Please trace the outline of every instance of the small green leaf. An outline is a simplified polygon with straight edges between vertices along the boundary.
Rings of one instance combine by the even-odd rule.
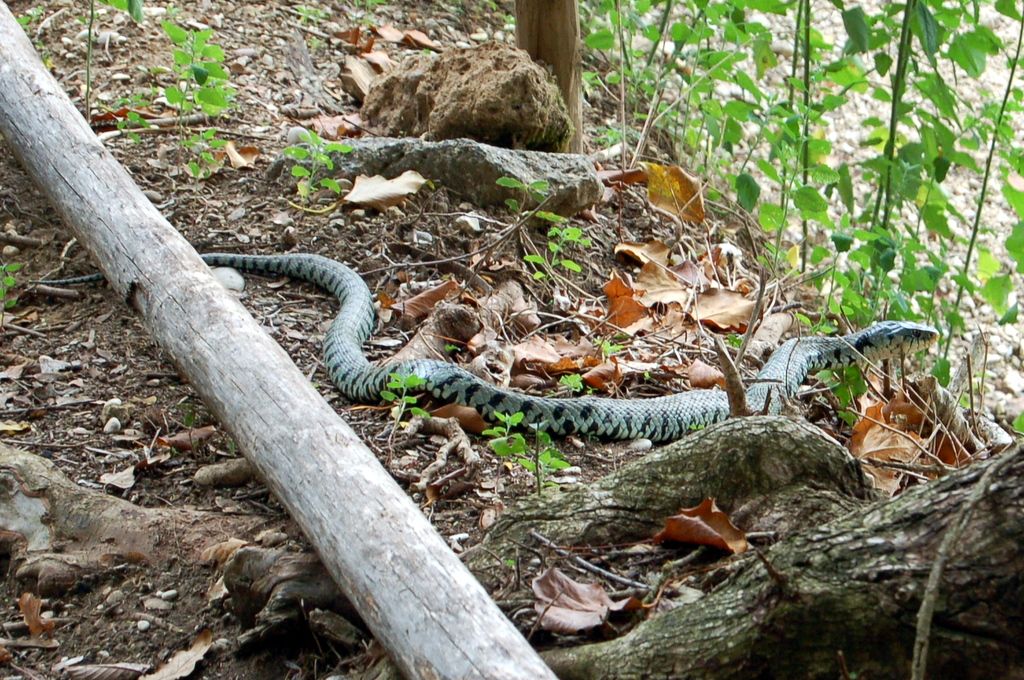
[[[291,175],[294,177],[310,177],[310,171],[305,167],[301,165],[294,165],[291,170]]]
[[[522,182],[514,178],[505,176],[507,177],[499,177],[495,182],[498,186],[515,189],[527,189],[526,185]]]
[[[1018,432],[1024,433],[1024,412],[1022,412],[1014,419],[1013,424],[1014,429]]]
[[[571,271],[575,273],[581,273],[582,269],[580,265],[574,261],[570,259],[562,259],[560,262],[562,266],[566,269]]]
[[[942,386],[948,386],[950,379],[950,374],[951,366],[948,359],[939,357],[936,361],[932,369],[931,373],[939,382]]]
[[[927,56],[931,59],[937,53],[939,45],[939,27],[937,22],[926,2],[919,2],[915,4],[916,12],[916,26],[919,40]]]
[[[851,247],[854,240],[851,236],[837,232],[832,234],[831,239],[838,253],[847,252]]]
[[[793,192],[793,199],[795,207],[802,211],[815,212],[822,212],[826,210],[828,204],[820,194],[817,189],[811,186],[801,186]]]
[[[392,402],[396,401],[398,398],[397,394],[389,390],[382,390],[380,394],[383,401]]]
[[[615,44],[614,34],[609,29],[601,29],[588,35],[585,39],[585,45],[591,49],[600,50],[609,50],[613,48]]]
[[[169,21],[164,21],[161,25],[164,31],[169,37],[174,44],[181,44],[187,41],[188,37],[188,32],[184,29]]]
[[[761,225],[766,231],[773,232],[781,228],[783,224],[784,214],[783,210],[779,205],[772,203],[766,203],[760,205],[759,212],[759,221]]]
[[[842,17],[843,23],[850,40],[850,51],[854,53],[859,53],[866,52],[869,47],[870,30],[864,10],[860,6],[856,6],[842,12]]]
[[[742,173],[736,177],[737,202],[748,212],[753,212],[759,198],[761,192],[761,188],[754,177],[747,173]]]

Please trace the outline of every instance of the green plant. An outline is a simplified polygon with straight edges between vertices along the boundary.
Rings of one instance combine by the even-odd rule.
[[[994,173],[1002,174],[1005,195],[1021,220],[1010,235],[1001,235],[1019,273],[1024,269],[1024,154],[1014,142],[1024,98],[1014,82],[1024,27],[1019,5],[1005,0],[966,6],[925,0],[882,6],[870,12],[860,6],[840,5],[847,40],[838,54],[814,27],[816,16],[809,0],[758,2],[758,12],[792,16],[796,30],[788,37],[793,55],[789,64],[781,64],[774,45],[783,37],[752,13],[753,5],[695,0],[601,0],[587,19],[586,46],[605,54],[613,68],[608,74],[584,73],[584,85],[622,99],[618,124],[602,130],[604,143],[624,142],[627,166],[643,153],[647,141],[660,134],[693,171],[717,178],[772,236],[764,264],[783,276],[798,272],[822,289],[822,306],[814,330],[827,330],[835,317],[859,327],[881,316],[943,324],[948,340],[965,327],[960,312],[962,295],[972,294],[990,305],[1001,323],[1013,323],[1020,312],[1009,301],[1013,286],[1009,263],[976,245],[985,227],[980,217]],[[864,119],[866,157],[839,161],[826,135],[829,121],[864,98],[885,104],[885,114]],[[990,60],[1005,52],[1012,70],[1000,97],[980,106],[965,102],[960,80],[979,79]],[[986,4],[1018,23],[1016,44],[1008,49],[980,19],[979,5]],[[971,215],[962,213],[950,200],[950,177],[962,183],[971,175],[981,180]],[[797,225],[800,236],[792,247],[782,245],[783,232]],[[780,87],[768,75],[772,69],[788,71]],[[738,90],[726,98],[719,95],[723,82]],[[935,367],[940,379],[948,374],[948,360]],[[967,228],[967,239],[956,234],[955,221]]]
[[[539,280],[547,277],[554,266],[579,274],[583,268],[574,260],[567,256],[567,251],[588,248],[592,245],[591,240],[584,236],[583,230],[577,227],[567,225],[568,220],[564,216],[538,209],[532,212],[532,216],[552,224],[548,231],[547,253],[543,255],[535,252],[523,256],[524,261],[536,267],[532,277]],[[521,191],[541,207],[548,196],[550,189],[549,183],[543,180],[536,181],[528,185],[514,178],[502,177],[495,181],[500,186]],[[523,204],[520,199],[508,198],[505,204],[514,212],[521,212]]]
[[[319,24],[331,16],[330,10],[315,6],[299,5],[293,8],[298,15],[302,24]]]
[[[381,391],[381,400],[393,404],[392,413],[396,430],[407,412],[414,416],[425,418],[431,417],[425,410],[417,406],[417,397],[408,393],[420,390],[425,384],[425,380],[414,374],[403,375],[396,373],[390,373],[386,389]]]
[[[215,151],[226,146],[227,141],[216,137],[216,129],[210,129],[189,135],[182,140],[182,146],[195,157],[187,163],[187,167],[192,177],[198,179],[204,179],[223,164],[215,155]]]
[[[38,22],[43,13],[44,9],[42,5],[29,8],[24,14],[16,18],[17,23],[24,29],[26,30],[34,23]]]
[[[164,21],[161,26],[174,45],[173,56],[175,67],[175,83],[164,88],[164,95],[170,105],[176,107],[181,115],[197,110],[211,116],[216,116],[230,107],[235,91],[229,84],[229,74],[224,65],[225,54],[221,46],[208,42],[215,32],[211,29],[197,31],[184,28],[170,21]]]
[[[334,163],[331,157],[331,153],[350,153],[353,147],[342,143],[325,141],[315,131],[307,130],[300,135],[305,145],[293,145],[283,149],[283,154],[299,162],[292,166],[291,172],[294,177],[300,178],[297,187],[298,194],[305,202],[311,195],[317,188],[325,188],[337,195],[342,191],[337,179],[321,175],[334,169]]]
[[[4,324],[3,323],[5,311],[12,309],[17,303],[18,299],[14,293],[17,283],[15,275],[23,266],[21,263],[12,263],[8,264],[0,264],[0,325]]]
[[[574,373],[563,374],[559,379],[559,383],[567,388],[574,393],[583,391],[585,387],[582,376]]]
[[[495,412],[495,418],[500,422],[481,433],[491,438],[488,445],[499,457],[512,459],[516,463],[534,475],[537,494],[541,493],[543,487],[550,484],[544,479],[556,471],[570,466],[559,450],[554,447],[550,435],[539,428],[534,429],[535,438],[533,447],[529,446],[524,435],[514,430],[523,422],[524,414],[520,412],[505,414]]]

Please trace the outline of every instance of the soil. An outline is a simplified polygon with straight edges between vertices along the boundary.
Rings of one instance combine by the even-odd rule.
[[[219,137],[260,149],[255,168],[218,171],[205,180],[193,180],[183,168],[188,159],[176,127],[112,138],[105,143],[164,214],[199,251],[316,252],[356,266],[372,290],[398,300],[440,282],[446,274],[430,262],[453,258],[479,269],[485,279],[516,278],[530,291],[530,302],[542,312],[545,337],[579,341],[581,324],[567,318],[566,309],[605,308],[601,290],[612,271],[632,268],[612,258],[618,242],[672,238],[675,228],[650,211],[641,195],[626,191],[584,226],[595,245],[579,257],[584,271],[565,281],[533,282],[518,239],[507,239],[470,259],[511,216],[458,204],[442,190],[420,192],[401,208],[383,214],[339,209],[323,215],[295,209],[296,195],[265,177],[265,169],[287,144],[287,131],[303,121],[283,114],[286,107],[310,103],[289,69],[288,43],[302,35],[329,89],[348,112],[359,108],[336,84],[345,43],[334,32],[368,24],[420,29],[446,48],[480,33],[511,39],[507,26],[489,4],[388,3],[367,12],[336,4],[315,5],[332,12],[326,20],[304,20],[302,5],[211,2],[176,10],[174,20],[182,25],[215,27],[214,41],[224,47],[238,91],[233,109],[218,122]],[[190,451],[171,450],[170,459],[137,471],[134,483],[125,490],[99,480],[145,457],[157,438],[216,423],[126,306],[104,287],[83,287],[77,300],[25,294],[0,333],[0,369],[24,368],[0,383],[0,421],[27,422],[25,430],[5,433],[3,441],[51,459],[71,480],[147,507],[173,506],[261,518],[257,531],[284,532],[288,550],[308,549],[305,539],[258,480],[235,488],[206,488],[192,482],[198,468],[239,455],[230,439],[219,431]],[[143,565],[125,565],[67,595],[45,600],[42,608],[62,621],[52,635],[61,644],[56,650],[16,649],[8,677],[56,677],[55,663],[81,656],[88,663],[134,662],[157,666],[208,628],[218,640],[191,678],[318,678],[359,668],[381,652],[371,644],[355,655],[340,654],[330,645],[303,635],[241,656],[230,652],[242,629],[236,619],[206,595],[219,576],[213,567],[180,560],[158,571]],[[386,408],[349,404],[336,394],[320,361],[319,339],[334,310],[332,299],[307,285],[249,278],[241,300],[401,482],[412,482],[433,459],[438,442],[421,436],[405,441]],[[157,68],[172,65],[171,48],[155,14],[138,26],[105,5],[98,9],[98,29],[122,36],[96,48],[92,70],[94,109],[119,108],[124,97],[153,106],[154,88],[167,81]],[[0,154],[0,229],[42,240],[46,245],[6,252],[5,260],[25,263],[18,280],[54,278],[92,272],[88,256],[63,227],[9,152]],[[473,443],[486,462],[475,479],[458,479],[430,499],[410,490],[441,533],[459,550],[479,542],[487,515],[534,491],[530,473],[492,455],[483,437]],[[26,28],[49,67],[81,108],[84,97],[85,39],[80,37],[82,5],[60,0],[43,4],[41,16]],[[563,483],[587,483],[642,453],[628,444],[585,444],[572,438],[559,445],[574,470],[563,474]],[[625,350],[632,360],[682,366],[697,355],[717,366],[714,351],[693,328],[673,342],[640,342]],[[745,224],[732,210],[710,210],[707,231],[686,236],[681,246],[739,242]],[[635,375],[617,389],[621,396],[646,396],[686,389],[686,381],[665,369],[650,381]],[[410,337],[392,324],[384,326],[366,349],[371,358],[386,358]],[[22,620],[12,588],[3,590],[2,618],[10,631]],[[119,398],[129,409],[118,431],[111,431],[102,405]],[[454,221],[469,211],[482,217],[483,234],[466,234]],[[543,249],[548,247],[542,229],[524,228],[520,233]],[[28,14],[37,4],[18,0],[8,4],[15,17]],[[396,61],[418,49],[390,44],[386,48]],[[170,9],[147,2],[148,10]],[[441,474],[458,469],[455,460]]]

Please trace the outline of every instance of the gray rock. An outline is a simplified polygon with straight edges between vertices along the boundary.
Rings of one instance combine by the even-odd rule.
[[[595,204],[602,196],[603,188],[590,159],[582,155],[504,149],[464,139],[429,142],[414,138],[393,138],[377,137],[351,140],[351,153],[332,155],[335,176],[350,178],[360,175],[395,177],[408,170],[415,170],[428,179],[451,190],[460,199],[481,207],[504,205],[506,199],[514,198],[527,208],[535,204],[521,191],[498,186],[494,183],[501,177],[511,177],[527,185],[542,180],[549,183],[549,197],[544,209],[567,217]],[[286,157],[279,157],[269,171],[272,177],[290,177],[290,168],[294,161]]]

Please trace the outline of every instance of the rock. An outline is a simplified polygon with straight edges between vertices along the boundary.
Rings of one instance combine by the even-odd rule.
[[[144,632],[148,631],[151,627],[151,623],[146,620],[139,620],[137,623],[137,628],[140,632]]]
[[[131,409],[129,405],[125,404],[118,398],[113,398],[106,401],[103,405],[101,409],[100,421],[106,423],[112,418],[116,418],[125,423],[129,418],[131,413]]]
[[[469,138],[503,147],[552,151],[563,150],[572,136],[572,125],[558,87],[546,70],[532,61],[526,52],[501,43],[488,43],[475,48],[449,50],[438,56],[416,55],[373,81],[362,108],[362,114],[382,135],[423,137],[430,140]]]
[[[245,281],[241,274],[235,269],[228,267],[217,267],[210,270],[213,277],[226,289],[237,292],[241,292],[245,287]]]
[[[193,477],[193,481],[200,486],[209,487],[225,487],[240,486],[251,480],[254,475],[254,470],[248,461],[243,458],[237,458],[205,466],[197,470]]]
[[[477,217],[469,215],[464,215],[456,218],[453,225],[466,235],[471,236],[479,235],[482,231],[480,224],[480,221]]]
[[[3,257],[8,258],[12,258],[16,256],[20,253],[20,249],[16,246],[12,245],[7,245],[2,248],[2,253]]]
[[[294,145],[302,143],[306,141],[307,131],[303,126],[293,126],[287,131],[286,140],[289,145]]]
[[[505,149],[464,139],[433,142],[407,138],[403,139],[377,137],[349,140],[351,152],[331,155],[335,175],[350,178],[360,174],[395,177],[408,170],[415,170],[425,177],[448,188],[462,199],[480,207],[504,205],[507,198],[515,198],[527,208],[534,204],[522,191],[498,186],[494,183],[501,177],[511,177],[526,185],[543,180],[549,184],[549,197],[544,209],[568,217],[596,203],[603,195],[603,187],[589,158],[581,155]],[[296,161],[281,155],[267,172],[273,177],[290,177],[290,167]],[[350,213],[352,219],[365,215],[365,211],[355,210]]]
[[[120,432],[122,428],[122,425],[120,421],[117,417],[110,417],[106,422],[103,428],[103,432],[106,434],[116,434]]]
[[[286,542],[288,538],[286,533],[277,530],[270,529],[260,532],[256,537],[256,542],[265,547],[270,548],[278,546]]]

